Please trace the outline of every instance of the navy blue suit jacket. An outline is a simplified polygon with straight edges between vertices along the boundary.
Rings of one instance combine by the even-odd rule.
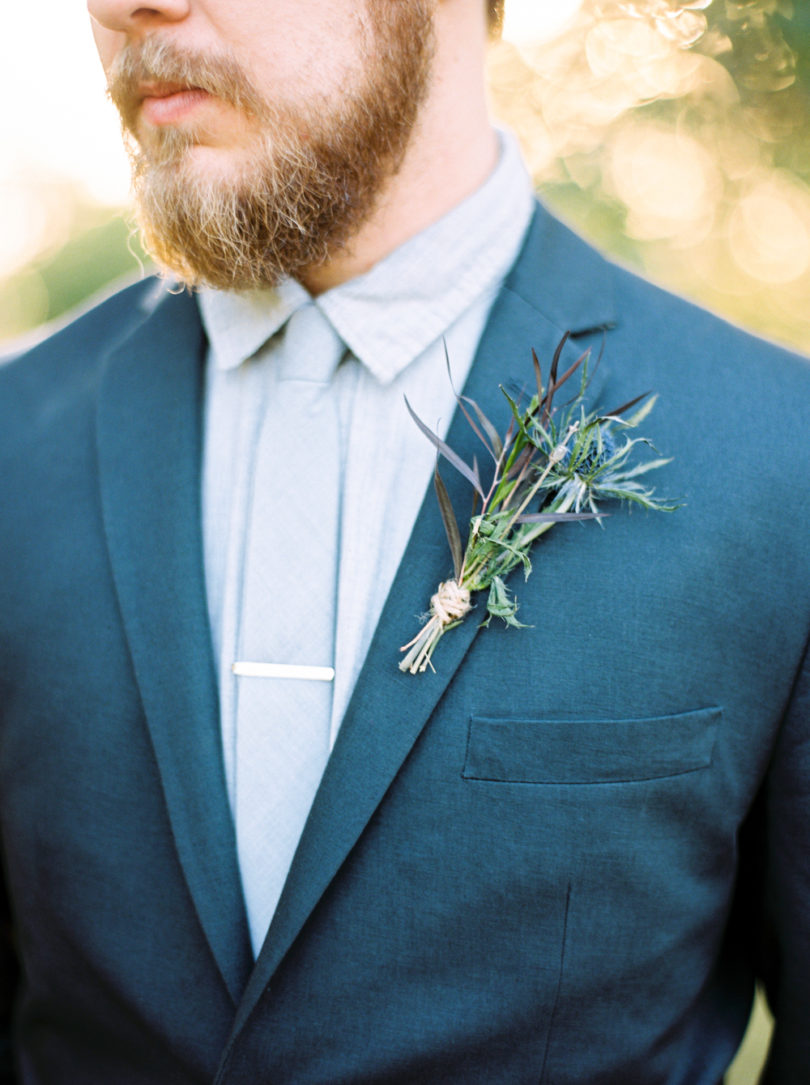
[[[497,385],[530,376],[530,347],[547,360],[565,330],[573,330],[568,359],[605,336],[605,358],[591,392],[606,407],[652,388],[661,399],[644,428],[671,463],[655,475],[659,491],[686,503],[673,515],[618,511],[603,524],[558,525],[538,547],[533,577],[513,580],[526,630],[467,622],[442,640],[434,673],[413,677],[398,671],[398,650],[451,564],[436,503],[429,492],[384,611],[260,957],[251,959],[222,767],[215,682],[205,601],[200,524],[201,379],[205,342],[195,301],[148,280],[109,300],[0,371],[0,834],[16,969],[4,963],[4,996],[13,997],[14,1078],[25,1085],[404,1083],[717,1085],[744,1031],[756,974],[766,979],[777,1022],[767,1081],[795,1085],[810,1081],[810,677],[804,660],[810,622],[810,534],[807,530],[809,365],[615,268],[540,209],[522,254],[494,306],[466,390],[501,420],[508,410]],[[477,440],[458,418],[450,442],[471,458]],[[459,511],[469,506],[467,483],[444,472]]]

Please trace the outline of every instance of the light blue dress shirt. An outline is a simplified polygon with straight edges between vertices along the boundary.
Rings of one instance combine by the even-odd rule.
[[[340,416],[342,486],[336,593],[334,682],[330,719],[323,722],[333,743],[434,468],[435,451],[407,414],[404,396],[426,423],[444,435],[456,406],[445,363],[445,343],[456,388],[462,387],[494,298],[518,253],[533,212],[532,184],[513,136],[501,132],[501,154],[494,172],[477,191],[423,232],[404,243],[370,271],[319,296],[315,301],[349,349],[332,383]],[[272,409],[282,329],[288,317],[310,299],[302,285],[287,279],[277,289],[244,293],[201,291],[200,304],[210,346],[207,369],[203,489],[203,530],[209,614],[218,669],[224,761],[230,801],[235,808],[235,678],[232,671],[239,635],[244,545],[259,425]],[[265,930],[251,926],[255,949],[260,945]],[[429,600],[413,600],[414,615],[425,609]],[[391,663],[397,666],[399,644],[391,644]],[[415,630],[403,629],[403,644]]]

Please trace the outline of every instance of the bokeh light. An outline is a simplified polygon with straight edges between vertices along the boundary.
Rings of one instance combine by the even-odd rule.
[[[582,0],[553,38],[517,43],[505,39],[491,53],[491,82],[498,115],[519,133],[538,185],[546,200],[599,245],[663,283],[759,331],[810,351],[810,9],[766,0]]]

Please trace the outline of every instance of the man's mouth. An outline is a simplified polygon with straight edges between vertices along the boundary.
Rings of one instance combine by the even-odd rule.
[[[142,117],[150,124],[157,126],[176,124],[188,119],[193,113],[211,99],[211,95],[206,91],[198,87],[171,83],[142,83],[138,89]]]

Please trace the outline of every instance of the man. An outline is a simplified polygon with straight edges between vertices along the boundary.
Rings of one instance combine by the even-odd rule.
[[[94,32],[131,145],[140,219],[156,257],[196,294],[150,279],[108,300],[0,372],[0,823],[16,970],[6,964],[15,1081],[31,1085],[330,1083],[719,1083],[743,1033],[756,974],[765,979],[777,1022],[766,1081],[786,1085],[810,1081],[810,851],[810,675],[803,663],[810,611],[806,518],[807,442],[796,413],[810,391],[807,365],[614,268],[537,207],[509,137],[496,137],[486,116],[482,76],[487,17],[480,0],[272,0],[89,0]],[[504,426],[509,412],[498,385],[530,381],[532,347],[544,365],[567,330],[563,365],[604,338],[604,360],[588,395],[610,407],[651,388],[660,395],[646,433],[671,462],[656,473],[658,490],[685,503],[672,516],[615,510],[603,525],[559,525],[537,546],[531,580],[513,579],[525,629],[483,628],[474,616],[444,636],[429,671],[414,676],[397,668],[399,653],[451,563],[431,482],[433,450],[406,414],[402,393],[469,463],[481,446],[454,406],[443,345],[457,383]],[[467,481],[444,472],[457,511],[470,506]]]

